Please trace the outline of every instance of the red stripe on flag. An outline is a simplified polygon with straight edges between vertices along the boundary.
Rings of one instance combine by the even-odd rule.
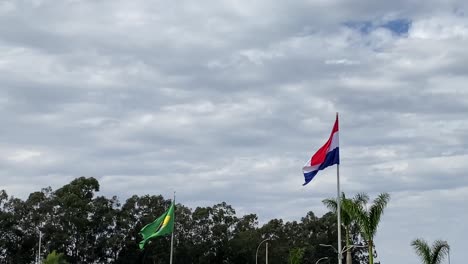
[[[338,115],[336,118],[336,120],[329,138],[327,142],[312,156],[310,165],[312,166],[320,164],[324,162],[330,146],[332,141],[333,135],[336,131],[337,133],[339,129],[338,119]]]

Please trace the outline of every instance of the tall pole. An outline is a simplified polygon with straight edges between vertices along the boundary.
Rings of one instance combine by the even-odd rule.
[[[173,252],[174,240],[175,224],[175,211],[174,214],[174,227],[172,231],[171,238],[171,243],[170,260],[170,264],[174,263],[173,262]],[[173,196],[173,202],[175,207],[175,190]]]
[[[41,229],[38,229],[39,233],[39,243],[38,252],[37,263],[41,263],[41,246],[42,234],[40,230]]]
[[[339,168],[339,162],[337,165],[337,210],[338,236],[338,264],[342,264],[342,256],[341,249],[342,251],[341,242],[341,210],[340,187]],[[336,115],[337,121],[338,119],[338,113],[337,111]]]
[[[268,242],[266,242],[266,264],[268,264]]]
[[[258,262],[258,251],[262,243],[264,243],[266,241],[270,240],[270,238],[267,238],[265,239],[259,243],[259,246],[258,244],[255,256],[255,264],[259,263]]]

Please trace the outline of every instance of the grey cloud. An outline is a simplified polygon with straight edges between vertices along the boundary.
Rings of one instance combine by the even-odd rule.
[[[193,207],[227,201],[242,213],[258,212],[261,222],[273,217],[296,220],[312,210],[319,215],[326,212],[320,201],[335,194],[335,168],[324,170],[308,186],[302,187],[301,166],[328,137],[335,113],[340,112],[341,124],[342,189],[351,194],[364,190],[372,195],[388,190],[393,199],[382,223],[377,242],[380,259],[386,262],[417,262],[408,245],[413,236],[440,236],[461,245],[464,238],[454,228],[438,234],[437,227],[452,225],[466,216],[452,205],[462,205],[468,183],[464,177],[468,128],[464,119],[468,104],[466,97],[466,17],[462,15],[467,5],[457,2],[347,2],[343,1],[278,3],[259,1],[249,4],[219,1],[196,4],[192,2],[104,1],[16,1],[0,6],[0,117],[2,121],[0,145],[1,188],[20,198],[47,185],[57,188],[80,175],[98,177],[104,196],[118,195],[122,201],[132,194],[160,193],[168,196],[176,188],[182,203]],[[397,19],[412,20],[408,34],[398,35],[380,27],[367,34],[345,26],[347,21],[368,21],[377,25]],[[461,261],[461,256],[455,249],[452,258]],[[434,217],[433,207],[442,212]]]

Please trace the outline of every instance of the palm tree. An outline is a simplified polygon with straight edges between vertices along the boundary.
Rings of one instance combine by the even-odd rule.
[[[341,222],[345,230],[345,240],[347,252],[346,261],[347,264],[352,264],[352,257],[350,247],[350,233],[351,225],[355,222],[353,218],[349,215],[346,206],[352,203],[356,204],[357,206],[366,204],[370,198],[366,194],[362,193],[356,194],[353,199],[347,199],[344,193],[342,193],[340,203],[341,201]],[[322,201],[326,207],[330,210],[335,213],[337,212],[337,200],[328,198]],[[346,203],[343,201],[349,201]]]
[[[303,248],[294,248],[290,251],[289,256],[289,264],[298,264],[302,263],[302,260],[304,255],[305,249]]]
[[[444,258],[448,253],[450,249],[449,245],[445,241],[437,240],[432,244],[432,249],[425,240],[421,239],[417,239],[412,241],[411,245],[415,250],[422,260],[423,264],[440,264]]]
[[[55,250],[50,253],[49,253],[47,257],[44,261],[43,263],[46,264],[68,264],[63,253],[57,253]]]
[[[369,207],[367,207],[367,203],[361,204],[357,204],[344,199],[343,204],[343,208],[345,208],[347,212],[356,222],[359,227],[361,234],[366,241],[368,246],[369,260],[369,264],[374,264],[374,245],[373,240],[377,232],[377,230],[380,220],[385,208],[390,200],[390,195],[387,193],[381,193],[373,202],[373,204]]]

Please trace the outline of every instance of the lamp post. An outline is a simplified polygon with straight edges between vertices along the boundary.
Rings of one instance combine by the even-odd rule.
[[[256,259],[255,263],[258,264],[258,251],[262,243],[263,243],[271,239],[269,238],[267,238],[265,239],[259,243],[259,244],[256,251]],[[268,263],[268,244],[267,242],[266,253],[266,263]]]
[[[334,246],[326,244],[319,244],[319,246],[324,247],[330,247],[335,251],[333,252],[338,253],[338,251]]]
[[[327,260],[328,258],[329,257],[325,257],[321,258],[314,263],[317,264],[322,260]]]
[[[38,227],[39,237],[39,242],[38,249],[36,257],[36,264],[41,263],[41,247],[42,233]]]

